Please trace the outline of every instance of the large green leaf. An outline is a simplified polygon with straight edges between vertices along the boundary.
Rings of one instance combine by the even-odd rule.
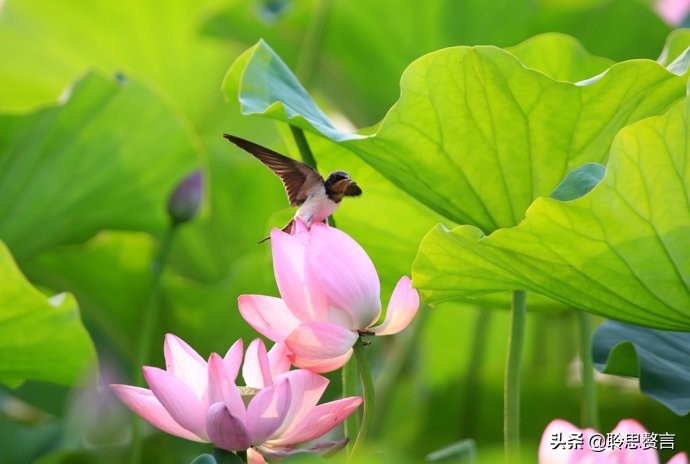
[[[225,78],[224,89],[229,100],[238,97],[245,113],[262,115],[286,121],[326,136],[355,152],[400,187],[438,212],[458,222],[474,223],[489,231],[501,226],[516,225],[535,196],[549,194],[568,171],[587,161],[604,161],[615,132],[621,127],[645,116],[661,112],[684,94],[685,78],[651,61],[633,61],[615,65],[604,74],[581,84],[554,81],[537,70],[525,69],[521,63],[507,53],[492,47],[460,47],[431,54],[413,63],[403,76],[401,100],[392,109],[373,135],[364,136],[337,129],[311,99],[277,55],[261,41],[236,61]],[[560,35],[538,37],[516,48],[535,68],[544,67],[546,72],[562,79],[576,76],[574,62],[580,60],[588,66],[601,67],[602,61],[585,54],[575,42]],[[492,289],[466,293],[472,297]],[[547,57],[568,57],[554,62]]]
[[[534,198],[551,193],[567,172],[584,163],[604,161],[614,135],[622,127],[644,117],[662,113],[685,94],[685,77],[670,71],[653,61],[637,60],[616,64],[597,77],[578,84],[553,80],[541,72],[527,68],[510,53],[494,47],[455,47],[434,52],[415,61],[405,72],[401,81],[402,97],[385,117],[374,134],[365,136],[337,129],[311,99],[279,57],[262,41],[236,60],[226,76],[224,89],[229,99],[239,98],[244,114],[259,114],[291,123],[326,136],[352,150],[399,187],[426,205],[455,222],[473,224],[487,232],[517,224]],[[529,47],[538,47],[551,57],[563,50],[572,55],[573,47],[559,35],[548,39],[531,41],[520,48],[520,54],[529,55]],[[549,74],[569,74],[550,68]],[[572,65],[566,60],[562,66],[572,69]],[[550,39],[555,46],[544,47]]]
[[[223,73],[231,59],[239,53],[239,49],[224,42],[201,35],[200,24],[217,6],[226,6],[225,0],[205,0],[172,6],[159,0],[134,0],[93,2],[89,0],[77,0],[61,5],[46,0],[4,1],[0,22],[0,42],[22,46],[0,48],[0,108],[11,111],[23,111],[54,101],[67,85],[88,69],[93,68],[111,73],[119,73],[144,83],[166,101],[171,118],[178,118],[182,128],[147,134],[153,153],[156,147],[177,143],[175,138],[194,129],[200,135],[209,160],[207,176],[209,210],[192,225],[187,226],[177,239],[182,245],[176,247],[172,257],[173,266],[187,276],[213,284],[225,278],[229,267],[242,256],[246,247],[255,244],[256,223],[264,224],[267,216],[281,198],[277,195],[275,201],[263,196],[275,179],[260,180],[254,175],[264,169],[243,156],[229,157],[228,143],[220,137],[223,131],[239,131],[251,125],[237,114],[230,115],[219,91]],[[115,132],[128,117],[112,118],[111,127]],[[142,104],[136,104],[127,111],[137,115]],[[256,133],[273,133],[271,129],[251,128]],[[137,122],[143,135],[148,129],[148,124]],[[242,227],[238,227],[237,217],[241,217]],[[253,195],[254,188],[263,195]]]
[[[0,382],[15,385],[27,379],[46,381],[69,385],[84,379],[88,369],[95,367],[96,358],[94,348],[88,333],[81,323],[78,308],[74,298],[67,294],[60,294],[48,299],[27,281],[17,267],[8,249],[0,241]]]
[[[567,35],[555,34],[542,34],[533,37],[517,45],[506,49],[516,57],[526,66],[540,71],[546,74],[554,80],[577,82],[598,74],[615,64],[612,60],[592,55],[575,39]]]
[[[688,143],[688,100],[678,104],[663,116],[646,119],[621,130],[613,144],[605,176],[588,194],[571,201],[561,201],[551,198],[538,198],[527,211],[526,218],[517,227],[501,229],[487,236],[474,226],[462,226],[449,230],[440,225],[429,232],[422,242],[413,269],[414,282],[430,303],[492,290],[521,288],[544,294],[571,305],[614,319],[662,329],[690,330],[690,208],[690,150]]]
[[[607,320],[595,330],[593,341],[593,356],[596,368],[603,373],[635,377],[639,377],[642,392],[662,403],[679,415],[686,415],[690,410],[690,333],[655,330]]]
[[[20,261],[40,251],[55,245],[84,239],[103,228],[144,230],[157,232],[166,226],[165,204],[172,187],[197,164],[198,143],[187,127],[157,94],[135,81],[106,79],[96,74],[89,74],[74,86],[66,103],[24,115],[0,115],[0,235]]]
[[[684,54],[685,50],[690,46],[690,29],[676,29],[669,34],[667,38],[663,49],[658,59],[661,64],[667,66]]]
[[[358,125],[369,125],[380,119],[399,96],[399,76],[410,62],[427,53],[447,47],[459,45],[484,45],[511,46],[539,33],[557,31],[575,36],[592,52],[615,59],[651,58],[656,56],[669,29],[652,11],[649,2],[637,0],[536,1],[530,0],[494,0],[489,8],[484,0],[436,0],[432,2],[389,0],[353,0],[338,2],[317,0],[293,2],[265,2],[285,5],[269,14],[267,7],[247,0],[233,2],[207,22],[206,31],[248,45],[262,38],[275,47],[279,55],[301,76],[308,77],[307,87],[323,96]],[[580,66],[576,73],[586,73],[590,66]],[[556,64],[562,58],[546,55]]]
[[[53,102],[68,84],[89,69],[96,68],[107,73],[121,72],[138,78],[161,89],[174,104],[197,126],[219,115],[214,110],[221,108],[217,90],[219,79],[228,61],[228,45],[200,37],[198,26],[208,11],[221,2],[217,0],[183,2],[172,7],[166,2],[158,0],[139,1],[135,0],[103,1],[77,0],[59,3],[48,0],[10,0],[3,2],[0,26],[0,60],[3,64],[0,74],[0,109],[20,111]]]

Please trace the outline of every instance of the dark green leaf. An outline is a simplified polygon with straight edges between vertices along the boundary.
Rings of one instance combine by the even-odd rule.
[[[199,456],[193,460],[190,464],[218,464],[216,460],[213,455],[206,453]]]
[[[639,377],[642,392],[660,402],[679,415],[684,415],[690,412],[690,333],[684,332],[661,331],[612,321],[606,321],[598,327],[594,334],[592,352],[596,368],[601,372],[617,375]]]
[[[218,448],[214,448],[213,455],[214,461],[212,462],[219,464],[244,464],[245,460],[241,458],[237,453],[226,450]],[[208,462],[204,464],[213,464]]]
[[[586,194],[600,182],[604,175],[606,170],[605,166],[595,163],[588,163],[569,173],[566,177],[556,188],[551,195],[552,198],[562,201],[572,200],[580,197]]]

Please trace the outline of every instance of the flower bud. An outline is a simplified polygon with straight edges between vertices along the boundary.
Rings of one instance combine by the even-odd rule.
[[[194,218],[200,208],[203,198],[204,183],[203,182],[203,174],[201,170],[196,170],[187,176],[180,182],[177,185],[175,189],[169,197],[167,210],[173,224],[175,225],[187,222]]]

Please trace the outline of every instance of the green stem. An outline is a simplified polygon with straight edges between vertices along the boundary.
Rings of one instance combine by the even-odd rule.
[[[303,130],[290,124],[290,129],[297,146],[299,150],[302,161],[316,170],[317,168],[317,164],[310,147],[308,143],[304,134]]]
[[[418,358],[414,354],[413,350],[421,345],[419,341],[426,317],[430,312],[428,307],[421,305],[414,319],[404,331],[391,338],[389,351],[387,349],[385,368],[378,372],[374,384],[377,400],[376,415],[374,421],[375,426],[370,432],[376,435],[382,426],[381,415],[388,411],[388,404],[393,398],[392,392],[400,381],[401,372],[411,363],[413,369],[419,368]]]
[[[508,355],[506,367],[504,391],[504,443],[506,462],[517,462],[519,458],[520,432],[520,368],[524,343],[526,312],[526,291],[516,290],[513,294],[511,313],[511,322]]]
[[[368,439],[369,430],[371,429],[375,414],[375,403],[374,386],[372,374],[368,359],[364,351],[364,345],[360,336],[353,348],[362,385],[363,399],[363,416],[358,435],[352,448],[350,458],[355,456],[357,448]]]
[[[343,398],[355,396],[358,394],[357,388],[356,367],[356,362],[354,358],[348,361],[342,368],[342,396]],[[354,437],[356,437],[359,432],[359,422],[358,413],[356,412],[346,418],[344,422],[344,430],[345,436],[350,438],[347,447],[348,452],[351,453],[354,446]]]
[[[177,226],[174,222],[167,229],[160,243],[158,251],[152,262],[148,299],[144,308],[144,318],[139,339],[140,343],[137,359],[134,367],[135,371],[133,376],[135,380],[135,385],[143,384],[143,377],[142,366],[149,362],[155,330],[158,320],[161,284],[161,276],[170,254],[172,242]],[[142,457],[142,436],[141,432],[142,422],[138,416],[133,415],[132,426],[133,441],[131,459],[131,464],[140,464]]]
[[[594,379],[594,371],[593,360],[591,351],[592,341],[591,315],[583,311],[577,311],[577,316],[579,324],[579,331],[580,353],[582,364],[582,372],[583,392],[581,412],[582,427],[591,427],[597,430],[599,425],[596,385]]]

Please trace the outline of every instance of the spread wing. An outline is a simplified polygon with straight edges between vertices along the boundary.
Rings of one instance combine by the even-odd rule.
[[[303,203],[314,186],[324,182],[323,179],[318,172],[309,166],[297,160],[287,157],[267,148],[241,138],[228,134],[223,134],[226,139],[253,155],[270,169],[281,179],[286,191],[289,200],[290,206],[298,206]]]

